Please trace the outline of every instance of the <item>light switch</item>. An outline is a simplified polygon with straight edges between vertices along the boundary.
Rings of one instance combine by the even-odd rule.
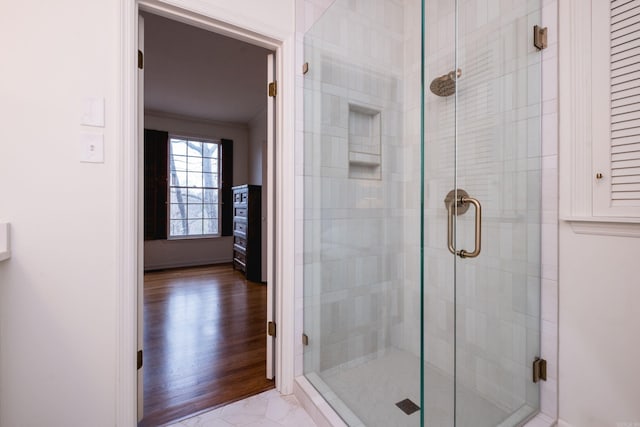
[[[80,150],[80,162],[97,163],[104,163],[104,138],[102,134],[86,133],[81,133],[80,138],[79,150]]]
[[[0,220],[0,261],[6,260],[11,257],[10,232],[10,224]]]
[[[104,107],[104,98],[100,97],[87,97],[82,100],[81,125],[100,127],[104,127],[104,114],[105,116]]]

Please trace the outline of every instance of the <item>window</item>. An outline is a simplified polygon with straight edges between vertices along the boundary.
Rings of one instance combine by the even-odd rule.
[[[169,140],[169,172],[170,176],[169,195],[169,238],[208,237],[220,235],[220,173],[221,151],[220,142],[177,137],[171,136]]]

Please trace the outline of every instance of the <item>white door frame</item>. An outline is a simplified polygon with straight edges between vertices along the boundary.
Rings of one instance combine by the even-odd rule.
[[[277,231],[272,264],[268,265],[268,280],[274,280],[277,334],[275,348],[276,388],[283,394],[293,393],[294,363],[294,261],[294,106],[294,34],[263,34],[221,21],[214,10],[202,13],[202,2],[198,0],[180,0],[180,7],[175,6],[176,0],[121,0],[122,45],[120,59],[121,74],[120,124],[121,136],[118,142],[116,163],[118,171],[117,221],[118,227],[117,253],[118,281],[117,286],[116,375],[116,426],[132,426],[137,424],[137,376],[136,363],[137,341],[137,273],[142,266],[138,266],[138,177],[141,172],[138,163],[138,97],[137,84],[138,16],[140,9],[266,48],[275,52],[278,93],[276,100],[276,122],[275,169],[269,172],[275,175],[275,227]]]

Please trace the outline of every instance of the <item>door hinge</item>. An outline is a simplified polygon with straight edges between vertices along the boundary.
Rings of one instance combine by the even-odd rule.
[[[139,69],[143,69],[144,65],[144,56],[142,51],[140,50],[138,50],[138,67]]]
[[[143,364],[143,350],[138,350],[137,355],[137,368],[138,370],[142,368]]]
[[[275,322],[269,321],[267,325],[267,332],[269,336],[276,337],[276,326]]]
[[[302,70],[303,74],[307,74],[309,70],[309,63],[307,62],[306,61],[303,65],[303,66]]]
[[[306,334],[302,334],[302,342],[304,346],[308,346],[309,344],[309,339],[307,335]]]
[[[275,81],[268,84],[268,93],[269,97],[276,97],[277,93],[277,82]]]
[[[545,49],[547,46],[547,27],[541,27],[535,24],[534,28],[533,41],[534,46],[539,50]]]
[[[540,358],[536,357],[533,363],[533,382],[536,383],[541,380],[546,381],[547,377],[547,363],[545,359]]]

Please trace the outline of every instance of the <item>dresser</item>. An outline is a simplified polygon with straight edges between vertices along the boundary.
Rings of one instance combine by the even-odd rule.
[[[233,186],[233,236],[234,240],[233,251],[233,267],[245,273],[247,280],[261,282],[262,276],[261,271],[262,261],[261,204],[261,186],[251,185]]]

